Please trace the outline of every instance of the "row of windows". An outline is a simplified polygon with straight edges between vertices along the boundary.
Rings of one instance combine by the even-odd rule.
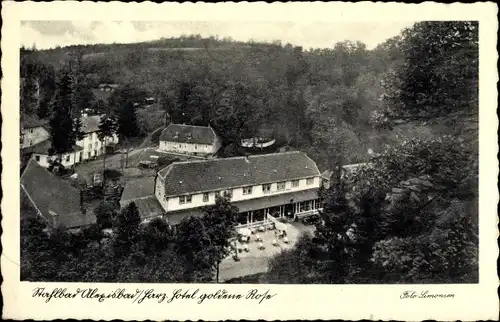
[[[288,182],[278,182],[277,185],[277,191],[284,191],[286,188],[286,183]],[[262,189],[263,193],[270,193],[271,191],[271,184],[264,184],[263,186],[262,184]],[[292,180],[291,183],[291,187],[294,188],[299,186],[299,180]],[[306,181],[306,185],[312,185],[314,182],[314,178],[307,178]]]
[[[179,196],[179,204],[186,204],[192,202],[192,195],[188,195],[184,196]],[[222,191],[216,191],[215,194],[219,196],[223,194],[231,199],[233,195],[232,189]],[[243,195],[251,195],[253,190],[251,185],[243,188]],[[266,194],[271,192],[271,184],[263,184],[262,187],[262,191]],[[278,182],[277,185],[277,191],[281,191],[285,190],[286,186],[286,182]],[[290,182],[292,187],[299,187],[299,180],[294,180]],[[203,193],[203,202],[209,202],[209,193]],[[312,185],[314,182],[314,178],[306,178],[306,185]]]

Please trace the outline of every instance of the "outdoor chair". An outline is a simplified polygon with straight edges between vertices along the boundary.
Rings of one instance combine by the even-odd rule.
[[[249,252],[249,248],[248,245],[245,245],[244,248],[245,252]]]
[[[287,237],[285,237],[287,236],[283,237],[283,242],[287,244],[289,243],[289,241]]]
[[[262,242],[258,244],[260,245],[257,247],[261,250],[265,249],[265,247],[263,243]]]
[[[260,225],[258,229],[260,232],[264,232],[266,230],[264,226],[262,225],[261,226]]]
[[[262,242],[262,237],[261,239],[260,235],[256,235],[255,241],[256,240],[258,242]]]
[[[273,246],[278,246],[278,244],[277,240],[273,240],[272,243]]]

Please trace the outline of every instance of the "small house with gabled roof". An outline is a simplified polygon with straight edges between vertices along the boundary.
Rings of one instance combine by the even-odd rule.
[[[159,144],[159,150],[163,152],[168,152],[201,155],[215,155],[221,146],[221,140],[212,127],[177,124],[172,123],[165,128],[160,135]]]

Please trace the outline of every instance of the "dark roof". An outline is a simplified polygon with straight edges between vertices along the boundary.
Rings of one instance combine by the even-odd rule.
[[[29,115],[24,113],[21,116],[21,124],[22,128],[32,128],[44,126],[48,124],[48,120],[44,119],[40,119]]]
[[[155,196],[149,196],[149,197],[133,200],[132,199],[129,203],[133,201],[136,205],[138,209],[140,215],[142,219],[144,219],[154,217],[165,214],[165,212]]]
[[[206,144],[213,144],[215,140],[216,136],[214,130],[210,127],[188,125],[174,124],[170,124],[163,130],[160,136],[160,141],[179,142],[185,143]]]
[[[154,195],[155,177],[149,176],[150,177],[139,178],[132,180],[128,181],[125,185],[122,194],[121,198],[121,202],[127,202],[127,201]]]
[[[292,152],[220,159],[197,161],[175,162],[159,171],[160,180],[164,180],[166,196],[172,196],[195,192],[208,191],[274,182],[284,181],[316,176],[320,175],[316,163],[304,153],[297,151]]]
[[[31,204],[38,210],[43,218],[47,221],[50,226],[53,222],[49,210],[59,215],[59,224],[67,228],[72,228],[84,226],[94,223],[96,221],[95,216],[91,213],[82,214],[80,207],[80,191],[68,182],[54,175],[42,167],[34,160],[30,160],[20,178],[21,190],[21,196],[28,199]]]
[[[52,145],[51,146],[51,142],[48,138],[48,140],[43,141],[36,144],[27,148],[23,149],[23,153],[32,153],[45,155],[49,155],[49,150],[51,149]],[[70,153],[78,151],[83,150],[83,148],[77,145],[74,145],[72,150]]]

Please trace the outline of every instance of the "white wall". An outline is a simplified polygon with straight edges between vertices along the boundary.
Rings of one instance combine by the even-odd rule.
[[[61,156],[61,163],[64,167],[68,168],[74,165],[76,159],[76,163],[80,162],[78,152],[76,152],[76,157],[74,152],[71,153],[66,153]],[[43,167],[49,167],[50,163],[50,159],[55,159],[56,157],[57,156],[52,156],[41,154],[33,154],[32,158],[36,161]]]
[[[21,148],[25,148],[36,144],[46,140],[49,139],[50,135],[48,131],[44,128],[42,127],[36,127],[34,128],[23,129],[22,132],[22,137]]]
[[[174,142],[166,141],[160,141],[159,149],[166,152],[187,153],[214,154],[217,150],[216,145],[201,144],[187,143]]]
[[[89,159],[90,157],[102,155],[103,153],[103,142],[100,141],[97,135],[97,132],[93,132],[91,133],[87,133],[82,140],[76,142],[77,145],[83,148],[83,160]],[[115,133],[112,137],[108,137],[106,141],[107,144],[112,143],[118,143],[119,141],[118,137]]]
[[[312,185],[306,185],[306,179],[299,179],[299,187],[292,187],[291,181],[286,181],[285,190],[277,191],[277,183],[272,183],[270,193],[263,193],[262,185],[257,185],[252,187],[252,194],[246,195],[243,194],[243,187],[232,189],[233,194],[231,202],[236,202],[246,200],[259,198],[276,195],[301,191],[319,188],[321,183],[321,179],[319,176],[314,178]],[[203,202],[203,193],[197,194],[193,194],[191,203],[180,204],[178,196],[168,198],[166,202],[163,194],[164,188],[161,184],[157,183],[157,197],[160,202],[166,211],[170,211],[181,210],[215,204],[215,192],[209,192],[209,197],[208,202]],[[164,181],[159,178],[158,181]],[[166,206],[162,203],[166,203]]]
[[[159,176],[157,176],[155,185],[155,194],[158,201],[165,211],[165,213],[168,209],[168,203],[166,198],[165,197],[165,193],[164,180]]]

